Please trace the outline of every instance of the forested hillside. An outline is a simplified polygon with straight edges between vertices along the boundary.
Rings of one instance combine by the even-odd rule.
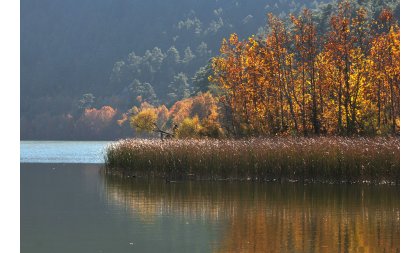
[[[287,19],[290,14],[298,14],[304,6],[313,10],[314,21],[317,25],[319,34],[327,34],[335,4],[331,1],[285,0],[242,1],[194,0],[150,0],[134,1],[90,0],[61,1],[43,0],[37,1],[21,0],[21,139],[108,139],[131,136],[134,132],[123,121],[137,110],[134,106],[146,102],[151,105],[165,104],[168,109],[177,101],[188,99],[192,103],[198,99],[209,99],[207,94],[192,98],[199,92],[211,90],[213,94],[217,94],[217,87],[212,87],[207,78],[212,74],[211,58],[218,55],[222,40],[234,32],[241,39],[254,35],[263,37],[268,33],[267,13]],[[353,4],[366,8],[371,18],[376,20],[384,6],[391,10],[394,19],[399,20],[399,0],[372,0],[368,1],[353,1]]]

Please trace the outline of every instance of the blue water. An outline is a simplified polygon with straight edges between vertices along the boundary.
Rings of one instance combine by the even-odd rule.
[[[20,162],[23,163],[104,163],[104,154],[106,146],[112,142],[107,141],[20,141]]]

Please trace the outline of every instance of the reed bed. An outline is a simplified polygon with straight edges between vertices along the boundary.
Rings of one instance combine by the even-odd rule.
[[[108,146],[106,150],[105,163],[108,172],[116,172],[131,176],[150,177],[161,177],[170,180],[190,179],[209,180],[232,179],[230,180],[289,181],[348,183],[359,182],[382,183],[394,183],[399,184],[400,166],[400,143],[399,138],[391,137],[379,137],[373,138],[319,137],[313,138],[297,137],[287,138],[260,138],[241,140],[168,140],[164,141],[156,140],[130,139],[121,140]]]

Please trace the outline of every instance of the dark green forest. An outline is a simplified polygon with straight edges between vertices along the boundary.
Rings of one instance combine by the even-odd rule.
[[[334,7],[334,1],[286,0],[263,0],[259,1],[245,0],[181,0],[177,1],[163,0],[89,0],[60,1],[46,0],[33,1],[21,0],[21,103],[20,107],[21,139],[65,140],[70,139],[113,139],[135,135],[133,130],[116,122],[131,108],[143,101],[153,105],[165,104],[168,108],[178,101],[208,90],[215,92],[208,79],[211,74],[211,58],[218,55],[221,41],[232,33],[236,33],[242,39],[254,34],[263,36],[266,31],[267,13],[285,17],[306,7],[313,10],[316,22],[321,29],[328,26],[329,19]],[[385,5],[392,10],[394,17],[399,20],[399,0],[359,0],[352,3],[363,6],[375,17]]]

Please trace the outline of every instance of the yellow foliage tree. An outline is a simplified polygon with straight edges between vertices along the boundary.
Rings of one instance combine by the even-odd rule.
[[[178,129],[176,135],[179,138],[198,138],[202,127],[201,128],[200,122],[198,116],[194,116],[193,118],[187,117],[183,120]]]
[[[220,97],[222,116],[221,121],[228,134],[237,136],[260,135],[275,135],[284,133],[321,134],[343,134],[348,135],[368,133],[390,133],[394,134],[399,132],[399,95],[400,69],[399,65],[400,43],[399,27],[389,10],[384,9],[378,19],[373,21],[367,17],[368,13],[364,8],[357,9],[348,1],[341,1],[332,15],[327,32],[321,36],[317,34],[317,26],[310,10],[304,9],[298,16],[290,15],[290,26],[286,26],[287,20],[268,14],[268,32],[262,37],[253,36],[241,41],[236,34],[232,34],[229,39],[223,39],[220,51],[220,55],[212,59],[213,75],[208,79],[219,86],[222,92]]]
[[[146,132],[151,132],[155,129],[156,125],[157,116],[156,111],[152,108],[148,108],[141,111],[130,119],[130,124],[135,131],[140,134]]]

